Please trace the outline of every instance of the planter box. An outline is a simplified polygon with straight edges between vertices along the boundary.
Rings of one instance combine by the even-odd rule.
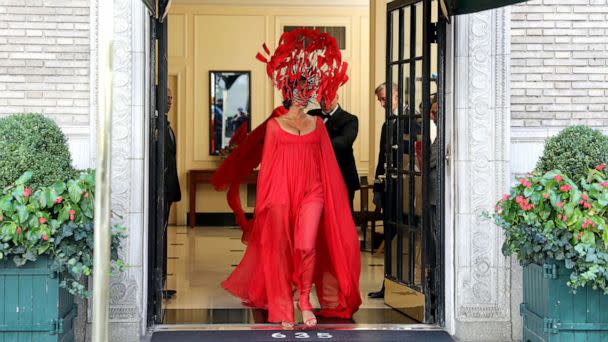
[[[48,264],[48,258],[42,256],[35,262],[29,262],[21,267],[16,267],[11,258],[0,261],[0,341],[12,341],[43,342],[54,341],[69,342],[74,341],[74,333],[73,324],[77,309],[72,295],[67,291],[59,287],[60,280],[55,273],[50,271]]]
[[[578,289],[577,294],[572,294],[567,284],[569,277],[570,271],[566,269],[563,263],[556,264],[530,265],[523,268],[523,302],[520,309],[523,320],[523,342],[536,342],[543,341],[558,342],[583,341],[587,342],[602,341],[608,341],[608,297],[600,291],[589,288]]]

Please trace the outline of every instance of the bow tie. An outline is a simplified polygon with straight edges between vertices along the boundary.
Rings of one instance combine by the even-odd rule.
[[[321,117],[324,119],[329,119],[331,116],[331,114],[323,112],[321,112]]]

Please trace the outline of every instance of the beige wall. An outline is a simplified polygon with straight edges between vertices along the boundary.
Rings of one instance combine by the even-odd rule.
[[[177,120],[172,124],[178,133],[178,169],[182,186],[183,200],[176,205],[177,224],[184,224],[187,211],[187,169],[215,169],[220,163],[219,157],[209,155],[209,88],[208,70],[250,70],[252,90],[251,108],[253,127],[259,125],[280,102],[278,97],[265,73],[264,65],[255,59],[256,53],[262,50],[261,46],[265,41],[273,51],[284,25],[346,25],[347,39],[343,57],[349,64],[349,81],[340,92],[342,106],[348,111],[358,116],[360,125],[358,138],[354,147],[359,174],[366,175],[370,169],[370,139],[369,24],[369,7],[352,7],[236,6],[192,5],[176,5],[171,8],[169,16],[169,74],[176,78],[177,89],[173,89]],[[224,193],[217,193],[207,184],[197,189],[197,212],[228,212]],[[244,186],[242,192],[242,200],[245,204],[246,194]]]

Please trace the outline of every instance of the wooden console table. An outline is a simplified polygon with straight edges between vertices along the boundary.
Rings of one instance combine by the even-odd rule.
[[[195,225],[196,197],[196,190],[198,184],[211,184],[211,179],[216,170],[198,170],[194,169],[188,171],[188,179],[189,211],[189,225],[192,229]],[[256,184],[257,182],[258,171],[254,170],[252,174],[247,177],[244,182],[246,184]]]

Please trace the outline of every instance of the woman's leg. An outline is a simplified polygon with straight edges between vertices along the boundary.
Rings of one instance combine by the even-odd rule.
[[[264,263],[263,267],[266,287],[266,293],[268,304],[268,322],[294,322],[293,299],[291,276],[293,271],[291,249],[290,247],[292,243],[289,232],[288,209],[287,205],[274,205],[268,209],[268,220],[263,233],[262,246],[262,250],[265,255],[262,259]]]
[[[313,309],[309,299],[315,271],[316,255],[316,243],[320,220],[323,208],[323,202],[317,200],[304,203],[300,208],[294,233],[294,246],[296,257],[298,288],[300,295],[298,303],[302,311],[309,311]]]

